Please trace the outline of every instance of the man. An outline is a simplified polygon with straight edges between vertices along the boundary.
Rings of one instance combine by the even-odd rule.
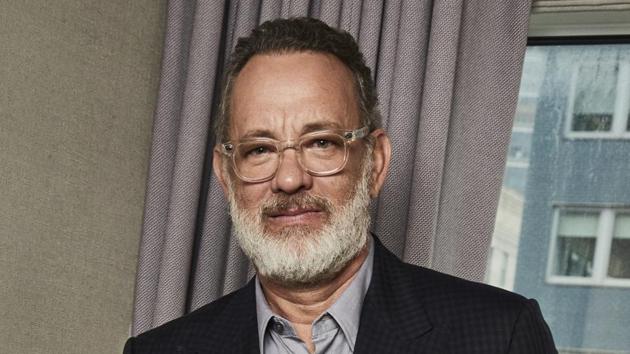
[[[254,264],[258,274],[247,286],[183,317],[129,340],[124,353],[517,353],[554,353],[555,349],[551,335],[535,301],[486,285],[470,282],[403,263],[383,247],[368,231],[370,199],[376,197],[383,186],[390,159],[390,141],[380,126],[376,95],[370,73],[356,44],[349,34],[337,31],[316,20],[301,18],[267,22],[239,41],[232,55],[224,91],[213,163],[214,171],[228,198],[235,234],[244,252]]]

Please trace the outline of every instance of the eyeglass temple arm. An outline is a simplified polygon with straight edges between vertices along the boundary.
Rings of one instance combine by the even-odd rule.
[[[349,139],[347,140],[352,141],[363,138],[369,134],[369,129],[367,126],[363,126],[363,127],[352,131],[348,131],[344,133],[344,138]]]

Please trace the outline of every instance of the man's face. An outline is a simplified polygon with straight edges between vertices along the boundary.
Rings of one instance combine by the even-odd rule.
[[[236,78],[232,93],[230,135],[232,142],[248,137],[270,137],[281,141],[298,138],[302,134],[321,129],[355,129],[360,127],[359,108],[351,73],[339,60],[329,55],[305,53],[258,55],[251,59]],[[235,180],[236,197],[240,207],[249,210],[257,209],[264,201],[278,194],[306,193],[324,197],[336,206],[345,203],[357,181],[364,146],[360,143],[352,143],[348,165],[341,173],[326,177],[314,177],[306,173],[298,164],[295,150],[285,150],[282,162],[274,178],[267,182],[250,184]],[[301,215],[270,217],[266,220],[266,227],[273,231],[277,231],[289,225],[299,224],[315,228],[321,227],[327,216],[320,213],[306,213]]]
[[[253,261],[260,273],[287,283],[310,283],[330,276],[343,265],[330,262],[346,263],[364,247],[369,223],[368,209],[370,188],[369,182],[372,177],[372,156],[363,142],[358,141],[349,145],[349,156],[347,166],[337,174],[323,177],[314,177],[305,172],[298,163],[296,149],[285,149],[276,174],[271,180],[259,183],[248,183],[241,180],[229,169],[215,164],[215,171],[227,190],[236,234],[245,252]],[[234,81],[231,102],[230,141],[237,142],[246,138],[266,137],[282,141],[296,139],[306,133],[327,129],[353,130],[361,127],[358,100],[351,73],[335,56],[312,53],[290,53],[286,54],[256,55],[249,61]]]

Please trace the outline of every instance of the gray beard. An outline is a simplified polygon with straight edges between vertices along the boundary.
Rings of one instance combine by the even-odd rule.
[[[286,287],[297,288],[310,287],[332,279],[359,254],[368,242],[368,230],[370,223],[369,205],[370,201],[369,192],[372,164],[371,153],[369,148],[363,160],[361,177],[348,202],[339,208],[323,198],[309,195],[298,196],[297,200],[302,203],[318,203],[328,215],[327,221],[321,228],[314,230],[308,227],[298,225],[284,227],[280,232],[272,233],[265,229],[263,221],[265,207],[272,207],[285,201],[270,200],[253,213],[239,207],[235,197],[234,186],[230,183],[228,196],[234,233],[245,255],[252,261],[259,275]]]

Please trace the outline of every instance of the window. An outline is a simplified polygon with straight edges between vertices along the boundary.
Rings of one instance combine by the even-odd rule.
[[[594,212],[560,211],[558,226],[555,251],[551,263],[555,266],[552,274],[564,276],[592,277],[593,267],[594,252],[597,239],[597,234],[599,215]]]
[[[630,132],[630,36],[613,43],[593,44],[594,40],[576,44],[577,39],[531,42],[526,52],[518,104],[516,111],[487,269],[486,282],[538,300],[560,353],[621,353],[630,354],[630,339],[628,335],[630,290]]]
[[[571,63],[571,80],[568,98],[566,124],[566,137],[571,138],[630,138],[630,59],[625,48],[617,46],[600,46],[596,49],[573,48],[564,54],[566,62]]]
[[[491,249],[491,254],[490,254],[488,267],[489,271],[486,275],[485,281],[490,284],[504,288],[508,286],[507,271],[509,259],[509,254],[501,249],[495,247]]]
[[[582,285],[617,286],[630,286],[630,210],[617,208],[588,208],[558,207],[554,210],[554,223],[547,280],[551,283]]]

